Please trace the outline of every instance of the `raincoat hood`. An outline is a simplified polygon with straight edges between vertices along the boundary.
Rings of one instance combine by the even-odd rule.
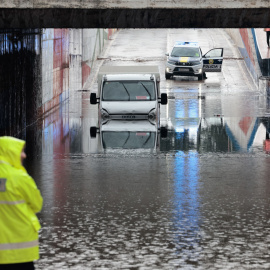
[[[24,169],[24,168],[21,163],[21,153],[25,145],[25,141],[12,137],[7,136],[3,136],[1,137],[0,138],[0,161],[6,162],[18,169]]]

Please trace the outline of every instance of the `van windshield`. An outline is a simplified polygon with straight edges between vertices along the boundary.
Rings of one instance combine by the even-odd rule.
[[[149,101],[156,100],[155,86],[154,81],[105,81],[103,85],[103,87],[102,100],[107,101]]]
[[[124,149],[153,149],[155,146],[155,140],[156,136],[155,132],[134,132],[128,131],[118,132],[110,131],[102,132],[103,144],[104,149],[109,149],[107,148],[115,149],[119,148]]]

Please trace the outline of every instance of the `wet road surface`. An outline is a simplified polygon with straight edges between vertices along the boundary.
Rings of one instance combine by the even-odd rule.
[[[28,140],[28,152],[27,169],[37,182],[44,198],[44,208],[39,215],[42,226],[40,237],[40,250],[41,258],[36,264],[37,269],[225,269],[270,269],[270,245],[269,152],[269,105],[266,98],[256,90],[235,47],[224,31],[219,29],[131,29],[119,31],[100,58],[85,91],[76,91],[59,110],[49,115],[41,122],[27,128]],[[127,147],[115,147],[106,132],[97,134],[96,138],[90,137],[90,126],[97,126],[97,106],[89,105],[89,93],[97,89],[95,73],[100,65],[135,65],[158,65],[162,75],[161,90],[169,95],[169,105],[161,107],[161,123],[168,129],[166,138],[157,130],[146,130],[139,127],[133,136],[140,136],[135,150]],[[201,44],[203,53],[214,47],[224,47],[224,59],[222,73],[207,73],[208,79],[201,82],[192,77],[179,77],[173,80],[165,80],[165,55],[176,40],[186,40],[197,41]],[[139,143],[149,134],[153,135],[153,143],[148,147]]]

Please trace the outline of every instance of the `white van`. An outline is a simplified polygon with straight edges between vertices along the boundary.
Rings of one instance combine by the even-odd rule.
[[[99,108],[101,121],[106,121],[111,119],[118,120],[147,120],[154,121],[159,120],[160,109],[158,104],[167,105],[167,93],[160,94],[160,75],[158,66],[101,66],[98,76],[98,93],[91,93],[90,98],[90,103],[95,104],[99,103]]]

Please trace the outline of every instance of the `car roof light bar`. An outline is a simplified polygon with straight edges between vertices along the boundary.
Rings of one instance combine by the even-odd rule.
[[[198,46],[198,42],[191,42],[181,41],[177,41],[176,40],[175,45],[185,45],[194,46]]]

